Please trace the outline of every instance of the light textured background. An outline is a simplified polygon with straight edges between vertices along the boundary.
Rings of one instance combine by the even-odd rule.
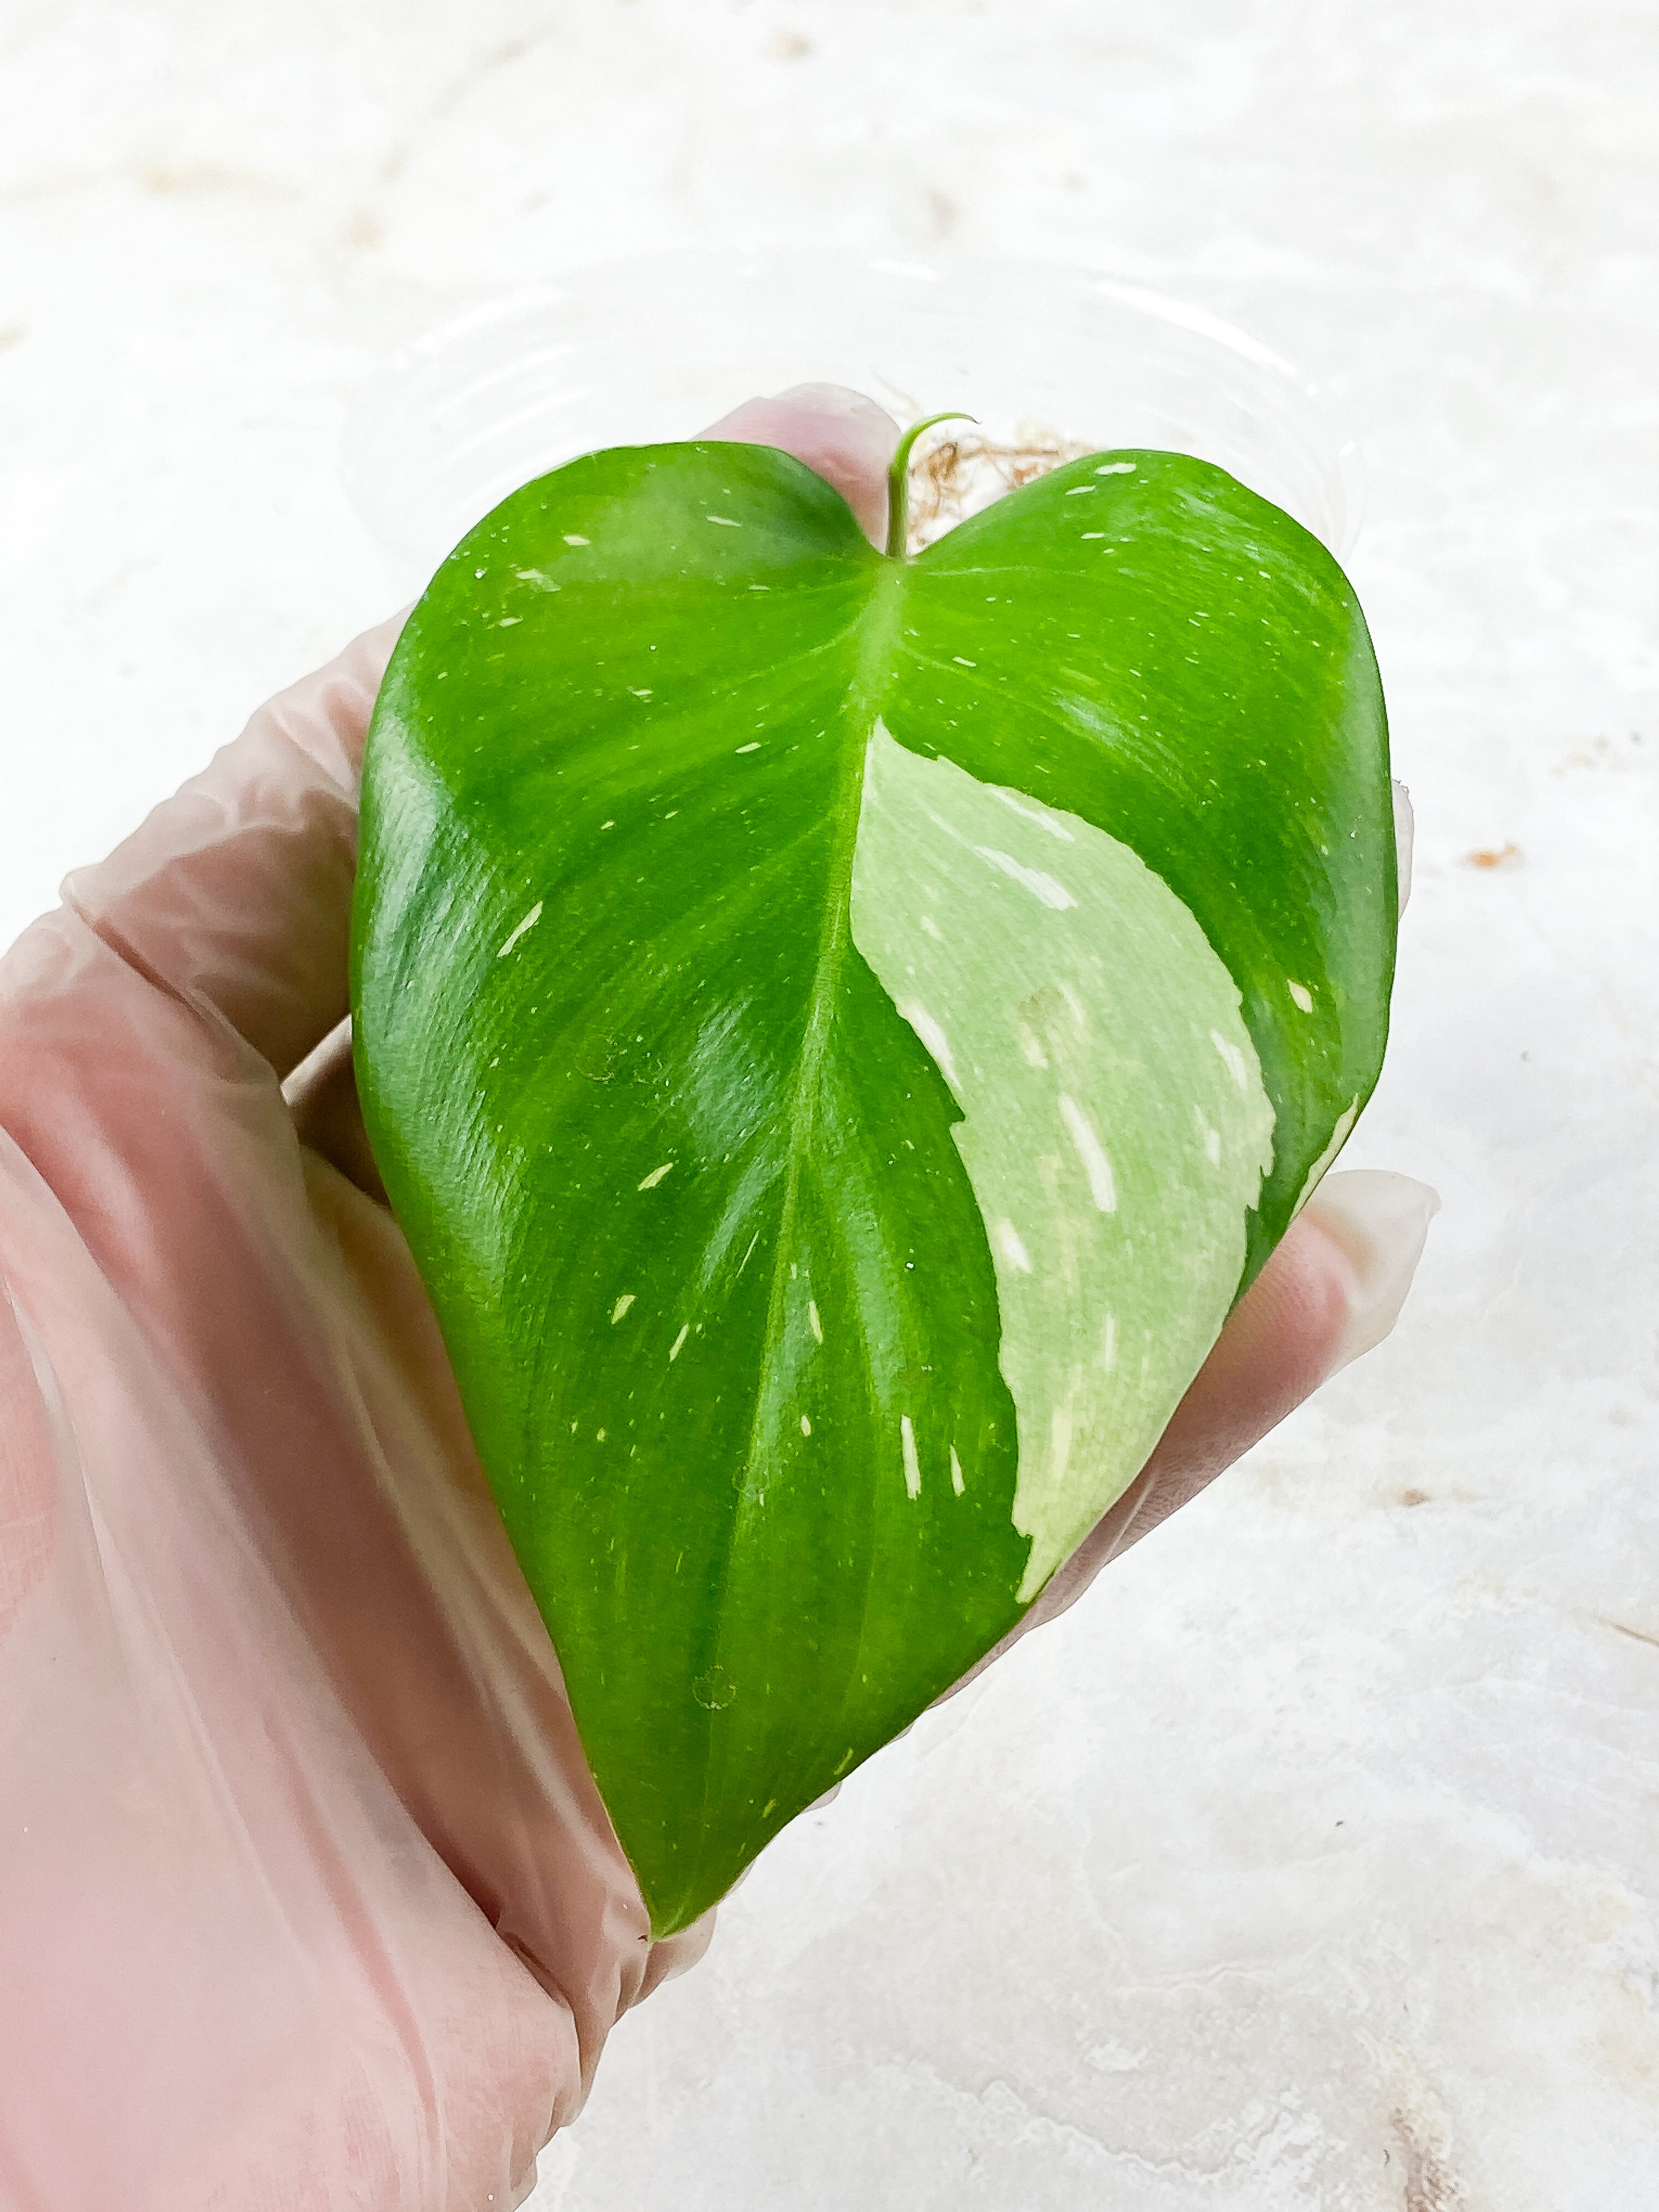
[[[1320,373],[1362,431],[1373,489],[1354,574],[1376,633],[1421,834],[1389,1071],[1350,1158],[1424,1175],[1447,1202],[1399,1332],[1050,1630],[784,1838],[729,1907],[709,1962],[619,2030],[587,2116],[545,2156],[538,2204],[583,2212],[1644,2212],[1659,2204],[1659,12],[1643,0],[3,0],[0,47],[0,924],[8,934],[278,686],[385,609],[386,571],[339,489],[336,441],[349,397],[398,342],[475,300],[602,254],[734,239],[835,243],[884,253],[985,250],[1095,261],[1231,315]]]

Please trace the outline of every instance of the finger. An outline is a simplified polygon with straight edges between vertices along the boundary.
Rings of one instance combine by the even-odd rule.
[[[1331,1175],[1320,1187],[1235,1310],[1139,1475],[1054,1577],[1016,1629],[975,1673],[1028,1632],[1069,1609],[1107,1564],[1197,1495],[1331,1376],[1383,1340],[1401,1310],[1440,1200],[1431,1188],[1405,1176],[1356,1170]]]
[[[641,1983],[633,2002],[637,2005],[663,1984],[687,1972],[705,1956],[715,1931],[718,1908],[712,1907],[685,1929],[653,1942]]]
[[[201,1017],[201,1033],[215,1045],[238,1037],[283,1076],[342,1018],[347,1001],[347,941],[356,839],[356,793],[363,739],[382,672],[401,625],[401,616],[359,637],[336,661],[263,706],[242,733],[100,865],[74,872],[64,885],[62,908],[33,926],[5,960],[5,980],[14,1003],[67,989],[96,996],[107,979],[107,963]]]
[[[874,401],[844,386],[808,382],[770,397],[749,399],[702,434],[706,438],[773,446],[790,453],[840,491],[870,538],[878,546],[884,544],[888,510],[887,471],[900,435],[897,425]]]
[[[1357,1170],[1331,1176],[1319,1188],[1236,1310],[1135,1484],[1088,1539],[1073,1588],[1054,1609],[1071,1603],[1103,1565],[1192,1499],[1334,1374],[1383,1340],[1399,1316],[1439,1203],[1437,1193],[1411,1178],[1382,1171]]]
[[[1395,839],[1398,890],[1398,911],[1403,915],[1408,903],[1412,890],[1414,834],[1414,811],[1407,784],[1393,778],[1391,787]]]

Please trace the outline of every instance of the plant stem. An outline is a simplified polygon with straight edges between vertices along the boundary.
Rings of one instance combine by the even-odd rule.
[[[977,420],[962,410],[945,410],[915,423],[902,434],[889,470],[889,523],[885,553],[900,561],[906,557],[908,514],[908,463],[913,447],[921,434],[939,422],[949,420]]]

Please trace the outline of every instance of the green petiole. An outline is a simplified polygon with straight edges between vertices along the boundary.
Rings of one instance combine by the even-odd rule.
[[[902,559],[906,556],[908,507],[908,463],[915,443],[922,434],[943,421],[977,419],[962,410],[945,410],[915,423],[902,434],[889,469],[889,526],[885,551],[891,558]]]

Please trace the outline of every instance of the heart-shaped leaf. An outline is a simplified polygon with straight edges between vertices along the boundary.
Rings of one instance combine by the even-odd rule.
[[[914,562],[878,554],[833,489],[780,452],[718,442],[610,451],[578,460],[509,497],[450,556],[409,620],[368,738],[354,967],[360,1085],[376,1157],[439,1313],[483,1465],[560,1656],[583,1743],[659,1934],[703,1911],[789,1818],[904,1725],[1000,1638],[1142,1464],[1233,1304],[1343,1139],[1379,1070],[1392,966],[1396,895],[1383,706],[1363,617],[1339,568],[1300,526],[1213,466],[1159,451],[1097,455],[1060,469],[959,526]]]

